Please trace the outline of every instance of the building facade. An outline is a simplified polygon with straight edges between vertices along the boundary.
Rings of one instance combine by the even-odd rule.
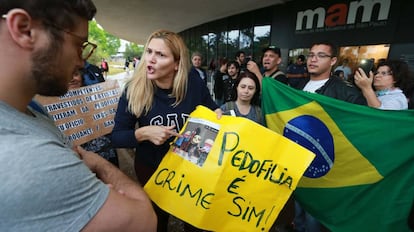
[[[414,70],[414,32],[410,30],[411,26],[411,16],[414,12],[414,1],[406,0],[371,0],[349,1],[344,0],[328,1],[293,0],[286,3],[248,12],[203,24],[189,29],[180,33],[183,37],[191,51],[200,51],[204,56],[204,65],[206,66],[222,57],[233,59],[236,52],[241,49],[254,60],[260,62],[263,48],[269,45],[274,45],[281,48],[283,61],[282,70],[298,55],[302,54],[306,55],[310,45],[315,42],[328,41],[338,46],[339,62],[346,57],[354,68],[364,59],[374,58],[376,62],[381,59],[392,58],[403,59],[407,61]]]

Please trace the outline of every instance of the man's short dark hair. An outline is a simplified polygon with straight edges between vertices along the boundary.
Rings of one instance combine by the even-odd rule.
[[[88,20],[92,20],[95,15],[97,10],[92,0],[0,0],[0,15],[6,14],[12,9],[19,8],[25,10],[33,19],[42,21],[46,25],[53,25],[63,29],[73,29],[76,25],[76,17],[80,17]]]
[[[240,57],[241,54],[244,54],[245,56],[245,52],[240,50],[236,52],[235,57],[236,58]]]
[[[338,53],[337,55],[337,48],[333,43],[325,41],[321,42],[313,43],[310,48],[311,48],[316,45],[325,45],[330,47],[331,53],[332,54],[328,54],[332,56],[330,57],[337,57]]]
[[[237,69],[240,71],[240,65],[237,61],[233,60],[228,62],[227,63],[227,68],[228,68],[232,65],[234,65],[236,68]]]

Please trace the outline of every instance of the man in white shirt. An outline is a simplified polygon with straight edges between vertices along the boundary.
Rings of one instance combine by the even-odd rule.
[[[352,103],[364,105],[368,104],[360,91],[352,85],[336,77],[331,75],[332,67],[337,63],[337,49],[333,44],[326,42],[322,43],[317,43],[312,45],[307,58],[307,67],[309,75],[309,78],[305,78],[296,88],[306,91],[324,95]]]
[[[366,105],[366,101],[361,92],[353,86],[335,76],[331,76],[332,67],[337,63],[336,47],[330,43],[317,43],[312,45],[307,58],[307,66],[309,77],[299,84],[297,88],[308,92],[321,94],[341,100],[357,104]],[[294,223],[297,231],[304,231],[315,232],[324,231],[324,227],[310,215],[302,209],[299,203],[295,201],[295,221]]]

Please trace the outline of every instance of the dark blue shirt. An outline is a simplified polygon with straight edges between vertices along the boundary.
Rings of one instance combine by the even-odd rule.
[[[156,88],[152,108],[146,115],[143,114],[138,117],[131,113],[128,109],[128,101],[124,92],[119,101],[117,112],[115,116],[115,124],[112,133],[112,138],[113,146],[121,148],[136,148],[136,158],[152,168],[157,167],[168,150],[173,137],[161,145],[156,145],[148,141],[138,142],[135,137],[135,127],[137,123],[141,127],[152,125],[168,126],[175,125],[178,133],[181,130],[190,113],[195,110],[196,106],[202,105],[214,110],[218,108],[216,104],[212,99],[208,90],[205,84],[201,78],[188,78],[187,94],[181,103],[175,107],[171,105],[175,102],[175,98],[170,97],[171,90]]]

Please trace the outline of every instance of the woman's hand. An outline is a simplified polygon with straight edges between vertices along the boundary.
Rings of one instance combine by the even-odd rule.
[[[260,77],[258,76],[262,76],[258,65],[253,61],[249,61],[246,66],[248,71],[252,72],[253,73],[257,76]]]
[[[380,101],[376,95],[374,90],[372,86],[374,75],[372,71],[369,72],[369,77],[367,77],[367,76],[363,70],[363,69],[359,68],[358,69],[355,73],[354,80],[356,85],[361,89],[362,93],[366,99],[367,101],[368,106],[378,108],[382,105]]]
[[[257,77],[259,81],[261,87],[262,83],[263,75],[261,73],[258,64],[253,61],[249,61],[246,66],[247,70],[255,74]]]
[[[222,117],[223,113],[223,111],[219,108],[217,108],[214,112],[216,113],[217,117],[217,119],[220,119]]]
[[[175,125],[171,125],[173,126],[147,126],[139,128],[135,130],[135,136],[137,140],[137,141],[141,142],[146,140],[151,142],[156,145],[160,145],[166,142],[170,137],[174,136],[178,137],[181,135],[175,131]]]
[[[369,78],[366,74],[361,68],[358,68],[358,69],[355,73],[354,79],[355,83],[361,90],[366,89],[372,89],[372,85],[374,76],[372,71],[369,72]]]

